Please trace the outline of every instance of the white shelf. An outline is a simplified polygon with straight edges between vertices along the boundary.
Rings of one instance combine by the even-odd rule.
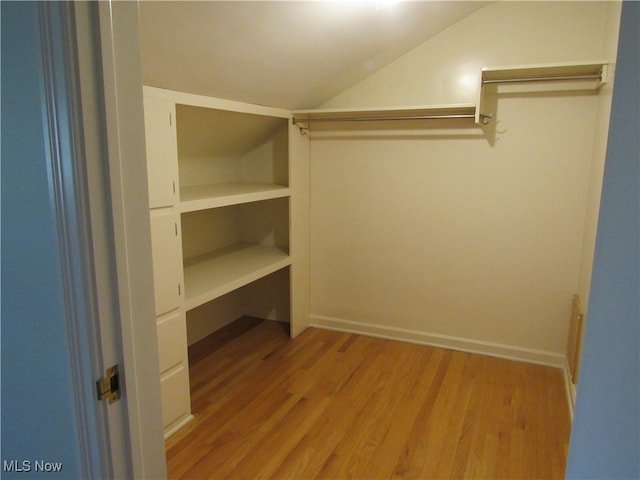
[[[325,121],[349,121],[398,120],[410,120],[426,118],[445,118],[450,117],[455,118],[459,116],[472,118],[475,113],[475,105],[471,104],[451,104],[447,105],[413,106],[403,107],[359,108],[301,110],[293,112],[295,122]]]
[[[486,81],[523,80],[542,77],[548,77],[551,79],[558,77],[592,75],[597,75],[601,76],[600,80],[594,83],[600,87],[606,80],[606,70],[607,62],[580,62],[526,65],[516,66],[492,67],[486,67],[482,68],[482,80]]]
[[[184,271],[185,283],[186,310],[190,310],[292,264],[289,255],[276,247],[270,246],[241,243],[189,260],[185,260],[185,267]]]
[[[269,184],[249,183],[225,183],[221,184],[182,187],[180,191],[180,211],[183,213],[212,208],[216,208],[239,204],[273,199],[290,196],[291,192],[290,188],[285,186]]]
[[[186,105],[212,109],[224,110],[232,112],[248,113],[253,114],[287,119],[291,117],[291,113],[286,109],[270,107],[219,98],[170,90],[148,86],[143,86],[145,94],[146,94],[170,100],[180,105]]]
[[[479,72],[476,118],[476,123],[481,123],[483,115],[487,116],[491,112],[485,112],[485,89],[487,84],[504,84],[513,82],[527,84],[540,81],[552,84],[568,81],[578,82],[586,88],[598,89],[607,82],[608,63],[603,61],[595,61],[593,62],[572,62],[494,67],[484,67]]]

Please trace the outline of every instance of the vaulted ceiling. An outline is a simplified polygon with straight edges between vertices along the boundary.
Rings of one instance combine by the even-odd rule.
[[[235,1],[141,1],[140,7],[143,78],[145,84],[165,88],[290,109],[317,107],[486,4],[475,1],[411,1],[407,2],[371,1]]]

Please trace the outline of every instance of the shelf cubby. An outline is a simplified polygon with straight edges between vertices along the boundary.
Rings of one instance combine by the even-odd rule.
[[[176,108],[181,209],[184,212],[280,197],[289,195],[288,138],[288,118],[277,117],[189,105],[177,104]]]
[[[277,271],[292,264],[290,258],[285,251],[273,246],[238,243],[186,261],[184,270],[186,298],[186,310],[190,310]]]
[[[182,214],[182,222],[186,310],[192,309],[292,264],[289,254],[289,198],[278,198],[268,200],[195,211]]]

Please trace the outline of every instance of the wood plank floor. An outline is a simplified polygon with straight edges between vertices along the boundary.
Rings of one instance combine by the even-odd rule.
[[[168,478],[296,479],[391,478],[433,479],[473,478],[546,479],[563,478],[567,454],[570,424],[561,371],[553,368],[345,333],[310,328],[293,340],[289,340],[285,325],[244,317],[190,348],[192,409],[196,419],[166,441]]]

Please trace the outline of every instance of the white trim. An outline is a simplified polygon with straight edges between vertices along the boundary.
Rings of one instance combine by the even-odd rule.
[[[166,430],[165,431],[164,436],[165,440],[181,429],[196,418],[191,414],[186,417],[180,421],[170,427]]]
[[[576,385],[572,382],[572,378],[568,360],[567,360],[563,367],[563,376],[564,380],[566,397],[570,415],[571,421],[573,421],[574,411],[576,399],[577,390]]]
[[[166,462],[163,437],[158,350],[154,302],[151,244],[147,183],[139,30],[138,2],[109,1],[97,2],[99,17],[107,145],[114,242],[113,246],[116,268],[120,330],[124,363],[123,400],[127,401],[129,448],[133,478],[166,479]]]
[[[601,60],[569,62],[563,62],[532,64],[505,65],[499,66],[487,66],[481,68],[481,72],[494,72],[513,71],[520,74],[524,73],[533,72],[540,70],[546,71],[550,70],[557,74],[571,74],[576,69],[582,69],[591,67],[598,68],[608,65],[609,62],[602,59]]]
[[[549,366],[562,369],[566,363],[566,355],[541,350],[464,338],[380,325],[312,314],[310,326],[314,327],[360,334],[387,339],[397,340],[473,353]]]
[[[143,88],[144,94],[173,101],[177,104],[222,110],[243,113],[277,117],[287,119],[291,118],[292,114],[289,110],[237,101],[182,92],[144,85]]]
[[[84,478],[107,478],[113,476],[113,468],[109,452],[109,425],[106,411],[95,397],[94,382],[102,365],[102,352],[100,347],[97,281],[94,259],[88,191],[88,164],[86,160],[82,100],[74,9],[69,3],[42,2],[37,5],[42,55],[43,85],[43,123],[48,141],[45,150],[51,195],[55,210],[55,218],[58,237],[72,385],[77,429],[81,472]]]

